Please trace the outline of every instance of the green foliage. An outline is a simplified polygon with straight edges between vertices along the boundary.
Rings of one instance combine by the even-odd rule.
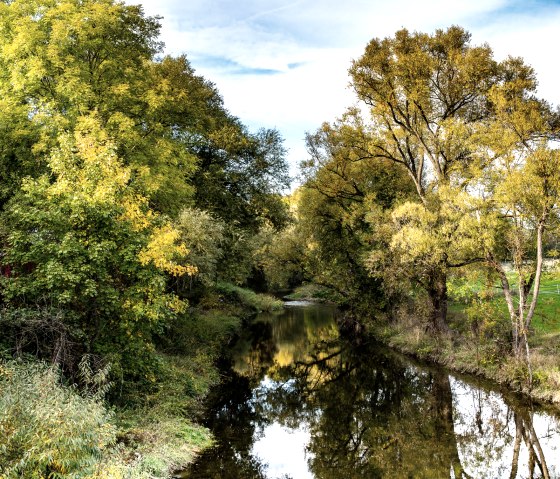
[[[270,289],[275,290],[288,289],[298,285],[305,279],[309,279],[310,273],[308,267],[307,261],[309,253],[306,235],[301,227],[297,224],[293,224],[280,232],[271,232],[270,237],[258,253],[259,257],[259,263],[263,270]]]
[[[311,283],[306,283],[296,288],[293,293],[291,293],[286,296],[287,299],[292,300],[307,300],[315,302],[326,302],[339,303],[343,301],[343,298],[331,289]]]
[[[216,285],[217,292],[227,301],[239,302],[244,306],[258,312],[263,312],[280,311],[283,307],[283,302],[269,295],[263,294],[258,294],[248,289],[236,286],[230,283],[221,282]]]
[[[81,396],[74,388],[62,385],[58,370],[41,363],[3,362],[0,366],[0,474],[2,478],[82,478],[91,477],[102,463],[108,450],[116,441],[116,430],[111,421],[111,416],[95,396]]]
[[[149,362],[149,353],[153,348],[150,337],[171,316],[184,306],[165,289],[166,273],[179,275],[191,270],[174,262],[187,250],[176,243],[177,234],[159,217],[149,210],[145,200],[128,187],[129,171],[115,154],[115,147],[107,139],[95,118],[86,118],[74,138],[62,136],[60,149],[54,150],[49,163],[53,176],[26,181],[21,191],[9,202],[4,218],[11,225],[4,241],[9,245],[2,262],[11,266],[12,276],[2,278],[5,299],[11,308],[39,308],[47,306],[62,313],[64,322],[71,333],[68,341],[80,341],[85,349],[93,353],[104,354],[119,350],[121,358],[131,354],[136,362],[142,356]],[[125,359],[121,365],[127,374],[137,368]],[[112,360],[121,363],[116,355]],[[75,356],[68,366],[76,362]]]
[[[293,250],[300,256],[299,263],[305,279],[333,289],[350,304],[362,301],[378,305],[381,294],[379,280],[370,275],[363,261],[364,256],[375,240],[372,236],[372,228],[366,219],[370,207],[374,205],[381,211],[389,208],[401,198],[409,195],[413,187],[402,166],[383,161],[372,161],[364,152],[372,140],[357,112],[352,110],[334,125],[325,124],[313,135],[308,135],[307,141],[310,159],[302,164],[303,171],[306,181],[299,195],[296,215],[299,220],[295,236],[303,243]]]
[[[192,179],[196,189],[195,198],[196,206],[209,212],[230,224],[253,233],[267,221],[279,229],[285,225],[289,218],[286,207],[280,195],[289,184],[288,169],[281,137],[276,130],[261,130],[255,134],[250,134],[236,119],[228,118],[226,124],[221,125],[220,129],[211,132],[202,144],[193,144],[192,151],[200,158],[198,174]]]
[[[212,217],[209,213],[201,210],[193,209],[185,209],[180,213],[176,223],[181,235],[182,242],[189,245],[189,253],[188,260],[197,270],[193,277],[204,285],[209,286],[213,285],[217,279],[219,263],[223,260],[224,255],[225,233],[225,225],[223,221]]]
[[[307,258],[299,264],[317,283],[331,285],[345,296],[363,298],[374,289],[383,290],[385,303],[399,308],[414,296],[418,309],[423,309],[418,300],[427,299],[431,330],[436,334],[451,333],[447,315],[449,297],[448,276],[457,270],[478,266],[487,275],[498,275],[505,296],[511,321],[514,350],[525,351],[526,335],[534,315],[541,278],[543,250],[558,222],[559,150],[547,140],[554,137],[555,118],[546,102],[536,98],[536,73],[518,57],[497,62],[489,45],[472,46],[469,33],[457,25],[431,34],[401,30],[392,37],[372,39],[350,69],[351,83],[362,108],[354,107],[333,125],[324,125],[316,134],[307,136],[310,159],[302,164],[306,183],[298,215],[308,227],[308,249],[279,249],[282,258]],[[519,277],[518,306],[513,303],[511,289],[501,263],[511,259]],[[450,292],[468,301],[469,292],[455,289]]]
[[[0,453],[0,477],[64,477],[129,478],[168,477],[171,468],[189,462],[195,447],[208,445],[208,435],[183,417],[192,410],[180,404],[185,393],[195,403],[217,377],[213,363],[220,347],[237,325],[241,309],[268,310],[278,307],[277,301],[232,288],[236,306],[227,304],[225,313],[210,313],[193,319],[187,312],[187,298],[199,299],[220,278],[244,284],[256,269],[255,253],[264,240],[261,230],[281,229],[290,218],[281,194],[289,183],[282,139],[275,129],[252,133],[226,110],[214,84],[196,75],[185,56],[160,58],[159,19],[145,16],[141,8],[112,0],[0,1],[0,265],[2,354],[29,354],[53,362],[84,390],[83,396],[59,384],[58,374],[30,366],[20,379],[28,386],[28,404],[10,403],[10,389],[26,389],[15,380],[20,366],[3,366],[0,410],[2,431],[10,442]],[[100,400],[105,393],[121,404],[148,405],[162,417],[135,421],[143,438],[132,450],[120,443],[100,464],[102,452],[114,442],[115,431]],[[183,361],[156,352],[156,345],[191,356]],[[171,345],[162,338],[172,330],[181,344]],[[19,453],[23,458],[19,466],[12,462]],[[130,465],[133,452],[142,456]],[[44,409],[37,401],[45,396]],[[193,283],[201,289],[191,292]],[[57,432],[53,421],[61,423]]]
[[[196,452],[211,445],[211,441],[208,431],[200,426],[194,425],[187,419],[175,417],[171,418],[161,417],[157,418],[141,416],[142,410],[135,413],[128,414],[127,418],[121,417],[121,421],[132,421],[134,425],[126,430],[119,438],[126,446],[113,461],[112,467],[108,467],[109,470],[116,470],[115,478],[146,479],[168,479],[172,473],[191,462]],[[136,456],[136,460],[129,464],[123,463],[127,453]],[[99,476],[99,479],[104,479],[103,472]]]

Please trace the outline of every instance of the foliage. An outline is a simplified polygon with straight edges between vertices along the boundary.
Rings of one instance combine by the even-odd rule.
[[[221,282],[216,285],[217,292],[226,299],[230,301],[238,301],[243,305],[255,311],[262,312],[268,312],[281,310],[283,307],[283,302],[269,295],[263,294],[257,294],[250,290],[236,286],[230,283]]]
[[[12,456],[0,458],[0,475],[8,477],[166,477],[172,468],[188,462],[197,446],[208,446],[208,435],[185,418],[193,410],[181,403],[188,388],[192,406],[217,378],[213,363],[221,346],[238,324],[243,309],[276,309],[279,303],[271,297],[259,297],[233,286],[223,287],[222,295],[235,296],[236,306],[219,304],[227,311],[197,316],[187,309],[189,302],[202,301],[219,279],[244,284],[259,269],[255,256],[271,229],[280,230],[290,218],[281,195],[289,183],[282,139],[276,129],[251,132],[224,108],[222,99],[213,84],[195,73],[186,57],[160,57],[159,18],[146,16],[141,8],[112,0],[24,1],[0,2],[0,319],[2,354],[35,356],[50,361],[88,394],[60,385],[58,373],[35,366],[22,367],[21,385],[14,379],[19,366],[7,365],[0,380],[9,385],[1,401],[9,401],[10,388],[29,383],[28,404],[2,402],[2,428],[11,442],[1,454],[27,454],[29,461],[16,466]],[[121,442],[107,455],[103,454],[115,442],[115,430],[100,398],[105,391],[118,404],[150,407],[155,417],[135,422],[141,439],[131,449]],[[156,348],[178,351],[185,357],[171,359]],[[29,416],[29,425],[10,423],[21,418],[18,411]],[[165,336],[174,332],[181,344],[170,345]],[[54,391],[42,406],[36,402],[50,388]],[[34,428],[43,444],[33,443]],[[94,383],[104,371],[105,381]]]
[[[199,281],[206,286],[212,286],[217,280],[219,263],[224,259],[225,232],[226,228],[224,222],[211,216],[208,212],[191,208],[181,211],[177,220],[177,228],[181,235],[181,241],[185,244],[189,244],[189,255],[188,260],[196,269],[196,273],[192,275],[194,279]]]
[[[299,257],[299,267],[303,278],[333,289],[337,294],[342,295],[349,304],[369,301],[373,305],[381,296],[379,281],[369,274],[363,262],[363,257],[372,241],[372,232],[366,218],[370,206],[375,205],[381,210],[389,208],[401,198],[410,194],[412,186],[403,168],[398,165],[386,162],[372,162],[363,157],[362,150],[371,140],[355,111],[351,111],[334,125],[325,124],[314,135],[308,135],[307,140],[310,157],[302,166],[305,182],[298,196],[297,217],[299,221],[293,236],[301,242],[297,249],[292,247],[292,256]]]
[[[83,119],[73,138],[64,134],[60,140],[60,147],[54,150],[48,164],[53,176],[26,180],[22,189],[8,204],[5,215],[10,227],[5,239],[8,246],[3,262],[11,267],[11,276],[3,278],[4,296],[11,308],[52,308],[61,312],[63,320],[71,332],[68,343],[79,341],[88,352],[100,354],[121,351],[120,358],[116,355],[111,359],[128,374],[139,368],[126,360],[121,364],[123,356],[144,357],[146,369],[140,374],[150,374],[149,357],[152,347],[150,336],[170,317],[185,306],[165,289],[166,275],[179,275],[193,272],[192,267],[181,265],[176,261],[187,253],[185,246],[176,242],[178,234],[159,216],[148,208],[146,200],[127,185],[130,171],[116,156],[116,150],[94,117]],[[65,354],[70,361],[65,366],[72,367],[78,358]]]
[[[295,289],[292,293],[288,294],[285,298],[291,300],[299,300],[317,302],[323,302],[338,303],[342,302],[344,298],[338,295],[331,289],[320,286],[313,283],[305,283]]]
[[[113,459],[113,463],[105,468],[116,471],[116,478],[147,479],[157,478],[164,479],[171,477],[174,472],[186,466],[200,449],[210,446],[211,442],[208,431],[200,426],[194,425],[187,419],[175,417],[171,418],[162,417],[156,418],[142,418],[131,415],[134,426],[127,429],[120,439],[127,446]],[[132,461],[125,461],[126,454],[133,454],[136,459]],[[95,477],[104,478],[105,470]]]
[[[0,180],[11,185],[0,192],[2,211],[2,300],[10,312],[6,313],[14,339],[37,334],[39,347],[33,352],[63,362],[66,372],[75,372],[82,353],[98,354],[114,362],[112,374],[148,388],[154,382],[158,367],[154,352],[154,339],[186,306],[194,274],[204,288],[221,278],[244,284],[253,271],[253,237],[265,223],[280,228],[288,219],[280,194],[288,181],[282,138],[274,129],[252,133],[226,110],[215,86],[195,73],[185,56],[157,58],[161,48],[158,19],[145,16],[141,8],[107,0],[70,1],[63,3],[41,0],[31,3],[17,0],[0,5],[0,91],[4,107],[0,115]],[[53,349],[45,339],[56,330],[59,334]],[[64,343],[62,355],[51,353]]]
[[[480,189],[480,179],[490,179],[495,187],[500,178],[488,174],[493,163],[499,158],[512,135],[491,136],[497,141],[491,145],[481,140],[489,132],[495,132],[503,123],[505,112],[512,112],[511,119],[546,113],[546,105],[532,97],[535,87],[533,71],[517,58],[496,63],[489,45],[470,46],[470,34],[461,28],[453,26],[445,30],[437,30],[433,35],[399,30],[393,38],[372,39],[362,56],[351,67],[352,84],[358,97],[367,108],[368,131],[372,140],[359,151],[371,161],[389,160],[404,167],[415,186],[417,197],[397,208],[392,217],[395,229],[389,242],[391,263],[400,271],[408,271],[410,279],[422,286],[428,295],[433,310],[432,327],[439,332],[449,329],[446,323],[447,301],[446,279],[451,269],[486,261],[484,251],[504,246],[499,240],[503,227],[491,201],[486,203],[494,188]],[[523,132],[538,131],[537,125],[527,125]]]
[[[285,153],[279,133],[274,130],[261,130],[255,134],[249,134],[237,120],[229,118],[227,123],[218,130],[210,134],[203,144],[194,143],[191,150],[200,158],[198,174],[192,179],[196,189],[195,202],[197,207],[206,210],[230,224],[255,232],[266,220],[279,229],[285,225],[288,219],[287,210],[280,195],[288,185],[287,164],[284,158]]]
[[[449,277],[478,266],[481,275],[498,277],[505,296],[512,327],[512,345],[517,355],[528,355],[527,338],[539,295],[544,251],[558,223],[558,149],[555,143],[557,120],[549,105],[535,96],[536,84],[535,72],[518,57],[497,62],[489,45],[472,46],[469,33],[456,26],[430,34],[400,30],[392,37],[371,40],[360,58],[354,61],[350,71],[352,86],[361,104],[349,110],[335,125],[326,125],[308,140],[310,160],[302,165],[307,187],[317,193],[306,193],[300,218],[309,215],[312,235],[324,236],[330,225],[344,241],[320,240],[312,243],[319,260],[323,247],[336,264],[338,275],[325,281],[315,274],[314,279],[320,283],[336,283],[341,290],[382,289],[387,303],[397,308],[413,301],[420,310],[420,300],[427,299],[431,310],[429,327],[434,334],[451,333],[448,319]],[[502,263],[511,260],[518,276],[517,304]],[[322,274],[329,271],[329,265],[318,263]],[[355,280],[353,288],[339,286]]]
[[[110,414],[95,395],[80,395],[74,388],[63,385],[58,370],[43,363],[11,362],[0,363],[0,464],[0,475],[7,479],[24,477],[33,478],[81,478],[92,477],[105,459],[105,455],[116,441],[116,430]]]

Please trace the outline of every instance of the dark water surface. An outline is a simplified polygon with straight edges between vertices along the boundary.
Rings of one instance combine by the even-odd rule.
[[[336,310],[329,306],[294,302],[280,315],[261,315],[243,333],[234,347],[231,363],[224,365],[224,383],[210,395],[206,423],[217,438],[217,446],[203,454],[187,473],[190,478],[296,479],[418,478],[560,478],[560,421],[558,417],[530,405],[509,394],[502,393],[475,379],[454,376],[442,369],[420,366],[375,344],[350,345],[338,336],[335,320]]]

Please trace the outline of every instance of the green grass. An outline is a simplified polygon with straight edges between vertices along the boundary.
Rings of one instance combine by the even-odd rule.
[[[319,302],[327,302],[340,303],[343,299],[339,294],[328,288],[311,283],[307,283],[296,288],[295,291],[286,296],[286,299],[293,300],[305,300]]]
[[[549,334],[560,333],[560,276],[549,274],[542,279],[537,306],[532,322],[532,327],[537,334]],[[452,318],[463,318],[469,302],[478,293],[484,290],[485,286],[481,280],[459,281],[449,287],[452,300],[449,305],[449,312]],[[497,283],[491,289],[493,296],[486,299],[486,304],[494,308],[500,315],[509,320],[507,306],[500,287]],[[509,272],[508,277],[512,291],[517,292],[517,276]],[[514,303],[518,296],[514,295]]]
[[[238,301],[243,306],[251,309],[256,312],[268,312],[279,311],[283,309],[283,302],[280,300],[270,295],[256,293],[251,290],[237,286],[233,284],[225,282],[219,282],[216,286],[216,290],[223,300],[233,302]]]

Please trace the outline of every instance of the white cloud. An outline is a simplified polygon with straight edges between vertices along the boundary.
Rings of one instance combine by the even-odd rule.
[[[347,70],[352,59],[359,57],[370,38],[390,36],[401,27],[428,32],[457,23],[472,32],[474,44],[489,43],[499,59],[509,54],[522,57],[536,69],[540,84],[540,94],[553,103],[560,103],[560,92],[555,86],[559,68],[552,54],[560,20],[560,8],[534,3],[531,10],[513,10],[510,5],[523,5],[504,0],[463,0],[459,1],[435,0],[420,2],[412,0],[381,1],[353,0],[342,2],[338,0],[262,1],[257,0],[238,2],[223,0],[212,2],[193,0],[183,3],[179,0],[142,0],[146,13],[163,15],[162,35],[167,51],[172,54],[187,53],[197,71],[216,84],[229,110],[250,127],[277,127],[285,138],[293,173],[297,171],[296,164],[305,156],[304,141],[305,131],[315,130],[324,121],[333,121],[353,100],[348,88]],[[242,68],[280,71],[273,75],[253,74],[238,74]],[[221,65],[216,59],[230,60],[237,68]],[[289,68],[294,64],[301,64],[296,68]]]

